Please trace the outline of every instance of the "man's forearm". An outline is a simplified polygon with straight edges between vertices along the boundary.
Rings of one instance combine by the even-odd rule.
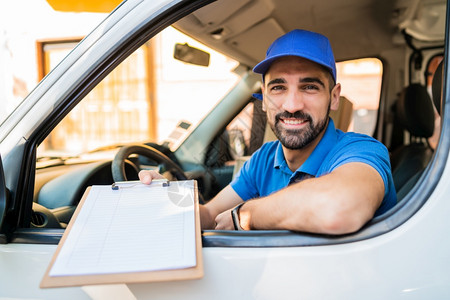
[[[206,204],[200,206],[200,211],[201,225],[202,229],[216,229],[216,222],[221,223],[215,219],[218,215],[232,208],[243,201],[239,196],[233,189],[232,187],[228,185],[211,200]],[[219,228],[222,227],[223,224],[219,224]]]
[[[289,230],[331,234],[342,234],[356,231],[371,218],[381,202],[384,194],[384,184],[378,173],[370,167],[354,163],[345,167],[341,167],[332,174],[298,183],[266,197],[249,201],[241,207],[240,212],[241,226],[245,229],[285,229]]]
[[[201,228],[204,229],[214,229],[215,225],[215,222],[213,217],[212,217],[210,212],[208,208],[203,205],[199,205],[200,218],[201,222]]]
[[[263,230],[267,229],[300,231],[307,232],[334,234],[343,233],[350,230],[344,229],[342,225],[334,220],[340,220],[338,211],[335,212],[335,216],[326,217],[326,210],[334,210],[330,206],[324,207],[319,199],[307,199],[302,197],[298,187],[291,187],[275,194],[262,198],[249,201],[242,206],[240,210],[240,225],[245,230],[250,230],[254,229]],[[311,201],[315,201],[313,206]]]

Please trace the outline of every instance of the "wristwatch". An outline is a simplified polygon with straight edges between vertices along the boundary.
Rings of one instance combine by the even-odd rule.
[[[232,219],[233,221],[235,231],[236,230],[244,230],[240,225],[240,219],[239,214],[240,208],[246,203],[244,202],[236,206],[231,212]]]

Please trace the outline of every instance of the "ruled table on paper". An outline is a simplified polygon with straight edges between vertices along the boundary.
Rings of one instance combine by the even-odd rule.
[[[161,270],[179,269],[192,267],[196,265],[194,198],[194,180],[174,181],[168,186],[156,183],[150,185],[138,184],[113,190],[108,186],[92,186],[90,191],[83,205],[71,227],[68,235],[49,273],[50,276],[105,274]]]

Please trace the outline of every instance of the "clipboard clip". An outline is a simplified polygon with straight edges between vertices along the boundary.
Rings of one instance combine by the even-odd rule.
[[[111,185],[111,189],[113,190],[117,190],[125,188],[131,188],[137,185],[142,185],[143,183],[139,181],[123,181],[119,182],[115,182]],[[170,181],[166,179],[156,179],[152,180],[151,184],[147,186],[151,187],[153,183],[161,183],[162,188],[163,187],[167,187],[170,186]]]

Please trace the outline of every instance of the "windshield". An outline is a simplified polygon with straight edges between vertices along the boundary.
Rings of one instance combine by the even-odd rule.
[[[240,77],[232,71],[238,66],[237,62],[206,47],[171,27],[169,27],[142,46],[117,67],[76,106],[52,132],[38,148],[38,157],[45,158],[72,157],[81,153],[86,153],[99,148],[103,150],[128,143],[154,143],[163,144],[173,151],[206,115],[238,81]],[[207,52],[210,57],[208,66],[189,64],[173,58],[175,44],[188,45]],[[69,52],[74,43],[62,40],[57,43],[52,40],[52,47],[46,47],[46,65],[52,66],[56,65],[64,52]]]

